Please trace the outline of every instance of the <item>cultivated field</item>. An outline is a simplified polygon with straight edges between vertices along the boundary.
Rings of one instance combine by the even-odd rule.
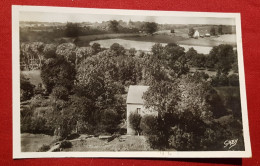
[[[137,37],[141,35],[139,34],[128,33],[130,34],[126,33],[121,33],[119,34],[103,34],[95,35],[79,36],[78,38],[77,45],[82,46],[88,46],[91,41],[99,40],[104,39],[111,39],[125,37]]]
[[[186,40],[179,41],[178,44],[188,45],[192,45],[207,46],[211,46],[211,47],[220,45],[221,44],[229,44],[235,46],[236,46],[236,35],[232,34],[233,35],[222,35],[218,37],[207,37],[195,39],[194,38],[190,38]]]

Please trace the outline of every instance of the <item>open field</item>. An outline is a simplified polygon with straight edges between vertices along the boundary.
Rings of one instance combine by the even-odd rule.
[[[163,34],[159,34],[157,35],[149,35],[143,36],[145,35],[139,36],[123,36],[118,38],[129,40],[138,41],[150,42],[159,43],[179,43],[177,42],[187,39],[185,38],[180,36],[170,35]]]
[[[63,151],[95,151],[149,151],[153,150],[146,141],[146,140],[145,136],[125,136],[126,139],[122,141],[118,137],[113,140],[109,142],[105,139],[106,140],[99,139],[98,137],[94,137],[85,139],[77,139],[71,140],[69,141],[73,144],[71,148],[63,149]],[[54,145],[55,141],[56,141],[56,137],[42,134],[34,134],[25,133],[21,134],[21,147],[23,152],[35,152],[43,145]]]
[[[77,44],[80,46],[88,46],[91,41],[99,40],[104,39],[111,39],[123,37],[136,37],[141,35],[136,33],[123,34],[125,33],[122,33],[118,34],[107,34],[93,35],[83,36],[79,36],[78,39]]]
[[[124,33],[116,34],[103,34],[97,35],[79,36],[76,42],[78,46],[87,46],[94,42],[95,41],[99,40],[114,39],[124,39],[130,41],[150,42],[155,43],[176,43],[182,45],[195,46],[199,46],[210,47],[217,46],[221,44],[230,44],[234,46],[236,46],[236,36],[235,34],[223,35],[216,37],[207,37],[195,39],[193,38],[189,38],[184,34],[181,32],[175,34],[164,34],[146,35],[138,33],[131,34],[122,34]],[[73,42],[75,38],[62,38],[68,42]]]
[[[56,137],[43,134],[36,134],[22,133],[21,136],[21,151],[24,152],[35,152],[43,145],[48,145],[54,142],[56,138]]]
[[[188,45],[192,45],[207,46],[211,46],[211,47],[220,45],[221,44],[229,44],[235,46],[236,46],[236,35],[221,35],[223,36],[215,37],[207,37],[195,39],[194,38],[190,38],[186,40],[179,41],[178,44]]]
[[[110,48],[111,45],[115,43],[119,43],[126,49],[134,48],[137,50],[147,51],[151,51],[152,47],[156,42],[144,41],[126,40],[127,39],[114,38],[116,39],[111,39],[97,40],[90,42],[90,46],[91,45],[94,43],[98,43],[102,46],[100,47],[109,48]],[[185,51],[187,51],[192,47],[199,53],[205,54],[209,54],[209,53],[212,48],[213,47],[201,46],[179,45],[182,47],[184,47]],[[164,46],[168,43],[160,43]]]

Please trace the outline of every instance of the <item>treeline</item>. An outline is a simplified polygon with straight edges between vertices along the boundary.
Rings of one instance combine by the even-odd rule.
[[[99,23],[102,25],[94,26],[81,26],[80,23],[72,23],[68,22],[65,26],[51,27],[46,30],[46,27],[29,28],[20,28],[20,42],[38,42],[51,43],[55,42],[61,44],[62,40],[62,38],[76,38],[80,36],[95,35],[103,34],[118,33],[139,33],[139,31],[141,31],[146,32],[151,34],[155,32],[156,31],[158,26],[156,23],[152,22],[129,22],[129,25],[124,25],[121,21],[111,20],[111,21],[103,23]]]

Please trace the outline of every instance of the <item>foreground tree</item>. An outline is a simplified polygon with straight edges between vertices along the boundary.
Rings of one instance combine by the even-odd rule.
[[[221,45],[213,47],[213,49],[211,50],[209,55],[207,59],[207,66],[209,67],[213,67],[217,70],[217,74],[219,75],[222,74],[227,75],[232,68],[232,64],[233,64],[235,58],[235,54],[233,50],[233,47],[230,45],[225,44],[221,44]]]
[[[41,77],[46,88],[49,93],[50,93],[55,86],[62,86],[66,88],[70,91],[72,89],[75,77],[75,70],[73,65],[67,61],[66,61],[64,57],[60,56],[59,56],[55,58],[51,58],[47,60],[46,60],[42,67],[41,76]]]
[[[157,125],[153,132],[149,132],[148,139],[151,145],[161,149],[173,148],[177,150],[201,150],[208,147],[201,143],[208,128],[213,119],[216,106],[213,101],[219,100],[213,97],[209,99],[212,93],[211,94],[212,87],[200,76],[202,75],[190,75],[169,81],[159,81],[150,86],[149,90],[144,94],[145,104],[146,108],[152,109],[158,113],[158,116],[155,118]],[[219,140],[215,139],[210,142],[215,143]]]
[[[56,55],[64,57],[67,61],[73,64],[75,64],[76,58],[76,45],[72,43],[62,43],[64,44],[59,44],[61,45],[57,46],[56,52]]]

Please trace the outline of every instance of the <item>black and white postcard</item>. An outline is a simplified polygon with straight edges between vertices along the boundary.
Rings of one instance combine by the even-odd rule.
[[[12,6],[12,62],[13,96],[13,158],[81,157],[174,158],[222,158],[251,157],[251,151],[248,122],[245,81],[242,48],[241,21],[239,13],[181,12],[167,11],[127,10],[29,6]]]

